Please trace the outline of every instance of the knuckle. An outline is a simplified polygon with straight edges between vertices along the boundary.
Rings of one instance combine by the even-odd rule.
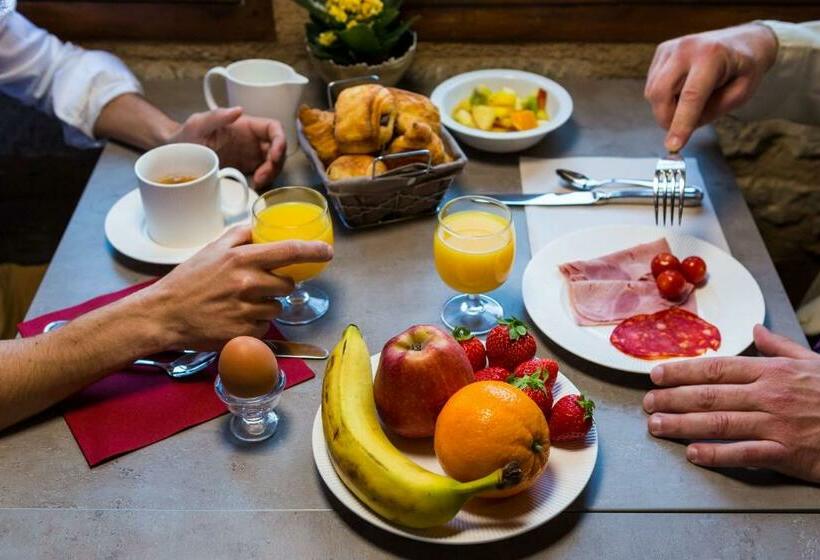
[[[709,422],[708,431],[710,436],[716,438],[723,438],[728,432],[730,425],[730,417],[725,413],[720,412],[711,415]]]
[[[692,103],[696,102],[700,100],[702,96],[702,92],[698,89],[690,86],[685,86],[681,91],[679,97],[680,102],[685,103]]]
[[[292,261],[296,259],[299,254],[298,243],[292,240],[290,241],[285,241],[280,244],[278,248],[278,251],[280,259],[286,262]]]
[[[717,399],[717,392],[715,387],[707,385],[699,389],[696,395],[697,406],[703,410],[712,410],[716,407]]]
[[[715,360],[704,361],[703,368],[704,366],[704,376],[708,384],[709,383],[718,383],[722,381],[723,377],[723,368],[720,361]]]
[[[235,288],[239,293],[246,294],[252,291],[256,286],[256,282],[254,278],[251,274],[241,273],[236,276],[235,283]]]

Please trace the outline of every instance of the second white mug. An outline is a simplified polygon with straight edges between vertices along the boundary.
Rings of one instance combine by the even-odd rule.
[[[307,78],[299,74],[289,65],[277,61],[262,59],[249,59],[235,62],[225,67],[216,67],[209,70],[205,76],[203,86],[204,94],[208,107],[213,110],[219,107],[213,95],[213,83],[218,77],[225,81],[227,92],[227,98],[229,106],[241,106],[248,115],[275,119],[281,122],[286,136],[288,156],[298,149],[296,133],[296,112],[304,87],[309,82]]]
[[[135,172],[139,181],[139,189],[145,214],[147,233],[157,243],[168,247],[181,248],[195,247],[212,241],[222,233],[227,221],[248,211],[249,189],[245,176],[235,168],[220,168],[217,154],[209,148],[200,144],[178,143],[157,147],[143,154],[135,164]],[[229,208],[223,207],[220,181],[224,177],[239,183],[243,193],[241,203]],[[172,179],[183,182],[170,183]]]

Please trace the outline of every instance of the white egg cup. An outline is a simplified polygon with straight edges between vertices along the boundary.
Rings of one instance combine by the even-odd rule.
[[[258,442],[270,438],[278,428],[279,418],[275,411],[286,383],[286,376],[284,371],[280,369],[277,384],[271,391],[263,395],[251,398],[244,398],[235,396],[227,392],[221,381],[220,375],[216,379],[214,385],[216,394],[228,408],[232,415],[229,424],[231,432],[237,439],[247,442]]]

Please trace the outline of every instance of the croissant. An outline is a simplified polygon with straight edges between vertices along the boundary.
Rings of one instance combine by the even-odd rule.
[[[447,153],[441,138],[432,130],[430,126],[422,122],[414,121],[403,135],[396,137],[387,149],[389,154],[412,150],[427,149],[431,151],[431,164],[436,165],[453,161]],[[389,168],[396,168],[414,162],[426,162],[426,158],[422,155],[417,157],[399,158],[388,162]]]
[[[307,139],[315,150],[320,160],[325,165],[337,158],[339,154],[339,147],[334,135],[334,127],[335,117],[332,112],[315,109],[303,105],[299,108],[298,117],[302,125],[304,134]]]
[[[328,168],[327,173],[330,179],[335,181],[355,177],[371,177],[375,166],[375,175],[379,175],[388,170],[382,161],[375,161],[375,157],[368,155],[342,155],[332,162]]]
[[[385,87],[375,84],[367,84],[347,88],[340,93],[335,106],[336,116],[335,137],[339,145],[340,152],[346,154],[359,154],[377,152],[388,143],[393,134],[396,112],[395,104],[392,94]]]
[[[400,135],[406,133],[409,129],[413,122],[421,122],[428,125],[434,133],[438,133],[440,129],[440,115],[436,106],[425,96],[412,92],[396,88],[388,88],[394,98],[397,112],[396,129]]]

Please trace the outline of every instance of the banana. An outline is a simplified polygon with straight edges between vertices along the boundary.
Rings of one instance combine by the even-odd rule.
[[[521,480],[521,470],[518,464],[513,462],[480,479],[464,483],[426,470],[409,459],[393,446],[381,428],[375,406],[370,355],[358,327],[349,325],[331,354],[326,367],[322,390],[322,417],[324,434],[334,467],[345,485],[366,505],[387,520],[410,528],[426,528],[445,524],[456,515],[468,499],[482,491],[510,487]]]

